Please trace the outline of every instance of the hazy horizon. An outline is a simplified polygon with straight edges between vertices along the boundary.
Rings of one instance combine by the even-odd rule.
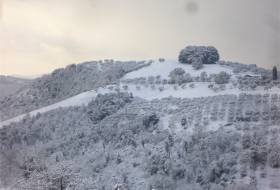
[[[178,0],[174,1],[166,0],[82,0],[50,0],[46,1],[40,0],[0,0],[0,75],[11,75],[32,76],[50,72],[55,69],[73,63],[78,63],[86,61],[105,59],[134,60],[156,59],[160,57],[176,59],[180,50],[188,45],[213,45],[218,49],[223,60],[234,61],[249,64],[256,64],[262,67],[270,68],[274,65],[280,66],[280,59],[279,52],[280,42],[279,5],[278,0],[213,0],[209,1],[201,0]]]

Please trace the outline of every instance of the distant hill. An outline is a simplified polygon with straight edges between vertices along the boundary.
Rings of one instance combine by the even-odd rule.
[[[31,79],[21,78],[8,76],[0,75],[0,99],[1,99],[6,96],[8,96],[15,93],[15,92],[19,90],[25,86],[31,83],[32,81]]]

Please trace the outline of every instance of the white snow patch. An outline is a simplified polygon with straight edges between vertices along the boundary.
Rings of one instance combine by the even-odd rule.
[[[216,64],[210,65],[204,65],[202,69],[198,70],[194,70],[191,65],[187,64],[183,64],[173,60],[166,60],[165,62],[161,62],[157,61],[153,62],[150,66],[146,67],[143,68],[133,72],[131,72],[124,76],[123,79],[131,79],[143,77],[155,76],[159,75],[164,79],[168,78],[169,73],[176,68],[181,68],[185,70],[185,72],[190,74],[193,76],[199,76],[202,72],[206,71],[208,75],[212,74],[216,74],[222,71],[224,71],[230,74],[232,74],[233,73],[231,68],[226,66]]]
[[[218,129],[226,124],[226,122],[221,121],[217,121],[213,122],[215,121],[210,121],[208,125],[206,126],[206,130],[209,131],[217,131]]]
[[[165,115],[160,117],[160,121],[164,130],[166,130],[170,131],[169,124],[170,119],[170,115]]]

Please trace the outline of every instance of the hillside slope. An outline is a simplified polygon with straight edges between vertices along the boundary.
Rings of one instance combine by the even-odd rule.
[[[107,85],[102,84],[106,81],[101,76],[98,80],[99,85],[88,91],[83,90],[79,85],[78,90],[83,92],[74,96],[70,97],[70,94],[76,94],[76,88],[65,88],[64,86],[67,86],[68,80],[61,80],[60,86],[66,89],[62,90],[66,95],[63,95],[64,99],[53,104],[21,114],[13,118],[0,122],[0,126],[7,125],[12,122],[19,121],[27,114],[34,116],[38,113],[42,113],[61,107],[65,107],[87,105],[90,101],[94,99],[97,94],[102,94],[110,92],[124,92],[131,93],[136,97],[142,98],[148,100],[159,99],[169,97],[192,98],[212,96],[223,95],[238,95],[243,93],[250,94],[271,94],[278,93],[279,89],[277,85],[273,85],[265,89],[265,85],[261,86],[259,83],[254,89],[250,86],[255,84],[240,84],[240,80],[245,76],[259,77],[265,70],[252,66],[221,62],[215,65],[205,65],[201,70],[194,70],[191,65],[181,64],[176,61],[170,60],[164,62],[158,61],[146,62],[137,63],[134,67],[133,63],[128,63],[131,69],[125,68],[132,71],[122,76],[119,83],[117,79]],[[182,68],[189,76],[186,77],[189,79],[181,84],[177,81],[171,82],[171,77],[168,75],[177,68]],[[224,84],[215,85],[215,75],[217,75],[221,72],[225,72],[231,75],[231,80]],[[97,62],[81,64],[80,66],[89,65],[95,68],[99,66]],[[92,85],[79,84],[84,81],[78,80],[78,84],[85,86],[82,88],[89,89]],[[53,82],[44,81],[42,77],[44,85],[54,86]],[[118,70],[110,69],[110,72],[118,72]],[[48,99],[47,101],[54,102],[55,99]],[[92,75],[96,70],[90,71],[89,71]],[[129,66],[122,63],[124,68]],[[24,101],[21,96],[19,101]],[[63,74],[69,77],[69,74],[65,73]],[[12,111],[14,111],[13,104],[12,105]],[[253,82],[249,80],[248,83]],[[25,108],[28,106],[21,106]]]
[[[38,109],[28,110],[29,114],[24,114],[1,123],[0,136],[1,149],[0,160],[0,179],[4,187],[14,189],[30,189],[63,188],[79,190],[89,189],[146,190],[189,190],[238,190],[242,189],[263,190],[271,190],[280,189],[278,180],[280,163],[280,94],[279,81],[271,81],[270,72],[252,65],[224,62],[212,65],[206,65],[200,70],[195,70],[189,65],[184,65],[172,60],[151,62],[129,63],[130,69],[124,75],[119,75],[109,82],[102,77],[95,79],[93,89],[89,84],[81,91],[67,87],[63,91],[71,94],[59,92],[59,97],[64,97],[62,101],[54,102]],[[47,84],[55,82],[50,77]],[[101,72],[100,64],[96,69]],[[68,84],[65,80],[61,85]],[[115,69],[107,72],[113,73]]]
[[[126,73],[147,65],[149,63],[141,62],[122,62],[110,60],[106,60],[105,62],[99,62],[95,61],[82,63],[77,65],[73,64],[62,69],[58,69],[48,75],[43,76],[34,80],[31,84],[22,89],[15,94],[12,94],[0,100],[0,121],[2,121],[27,112],[55,103],[89,90],[94,90],[100,87],[115,83]]]

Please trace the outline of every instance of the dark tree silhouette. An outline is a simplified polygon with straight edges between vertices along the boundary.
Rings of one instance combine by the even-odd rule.
[[[278,67],[274,66],[272,72],[272,76],[273,80],[277,80],[278,79],[278,75],[277,68]]]
[[[218,51],[215,47],[209,46],[188,46],[182,50],[181,51],[178,58],[180,63],[187,64],[191,64],[199,62],[202,64],[215,64],[218,60],[219,62],[219,55]]]

